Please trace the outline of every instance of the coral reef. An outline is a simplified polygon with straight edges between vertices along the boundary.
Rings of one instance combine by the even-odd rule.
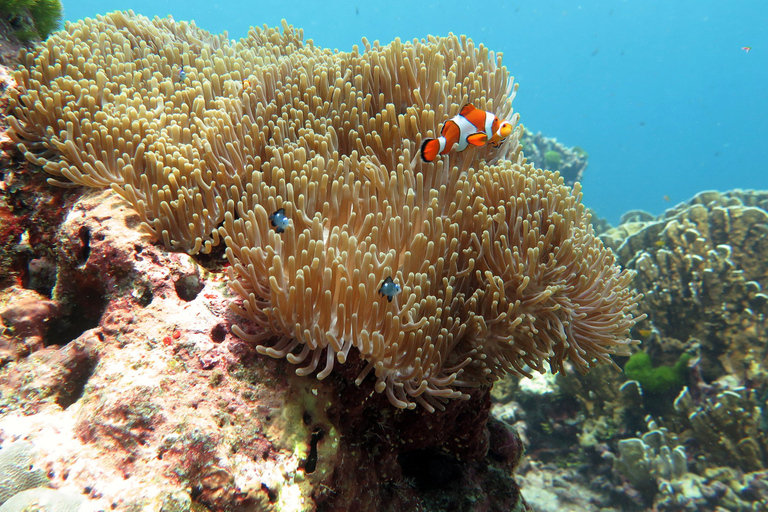
[[[629,234],[615,248],[622,262],[638,271],[637,286],[646,295],[641,307],[649,316],[638,328],[648,353],[666,365],[678,365],[685,357],[690,373],[687,384],[672,403],[660,404],[664,409],[668,427],[674,426],[676,436],[685,442],[693,463],[688,470],[694,472],[684,493],[661,486],[655,505],[661,510],[675,510],[685,504],[706,510],[718,504],[730,510],[748,510],[768,504],[767,492],[758,490],[744,491],[746,484],[766,469],[766,416],[765,397],[768,391],[765,355],[768,345],[766,322],[768,298],[762,291],[768,283],[766,230],[768,194],[758,191],[734,191],[725,193],[703,192],[656,218],[640,215],[627,216],[627,223],[619,227]],[[613,233],[608,232],[603,239],[610,245]],[[640,406],[649,406],[646,392]],[[633,224],[629,231],[621,227]]]
[[[598,238],[569,175],[582,173],[587,155],[536,136],[521,153],[519,127],[501,148],[468,149],[428,165],[417,159],[418,144],[467,101],[517,123],[510,104],[516,90],[498,56],[462,37],[363,45],[343,54],[317,48],[292,27],[255,29],[238,43],[205,32],[190,24],[117,13],[71,25],[23,57],[9,105],[11,131],[0,142],[0,463],[10,465],[10,508],[29,495],[61,502],[76,494],[84,510],[111,510],[525,510],[520,483],[538,510],[752,511],[768,508],[768,390],[766,314],[768,194],[759,191],[705,192],[657,217],[636,210]],[[529,375],[536,378],[496,383],[492,402],[489,386],[506,373]],[[35,460],[13,458],[14,446],[34,447]],[[630,330],[644,342],[642,352],[632,349]],[[560,173],[536,169],[538,156]],[[381,292],[386,281],[398,286],[394,295]],[[629,287],[633,272],[644,302]]]
[[[648,315],[634,328],[644,349],[617,361],[626,370],[622,375],[598,369],[585,376],[559,374],[546,386],[547,400],[535,397],[528,384],[505,381],[494,390],[494,414],[514,424],[529,446],[517,476],[523,486],[531,474],[534,481],[558,481],[557,493],[525,493],[531,504],[545,510],[563,509],[576,502],[584,510],[686,511],[761,510],[768,508],[766,477],[766,438],[768,431],[768,397],[766,299],[768,192],[738,190],[727,192],[704,192],[656,217],[641,211],[626,212],[620,225],[599,236],[618,253],[619,264],[638,270],[637,286],[646,295],[639,309]],[[589,492],[597,494],[592,503],[583,505],[579,500]],[[578,441],[579,451],[571,449]]]
[[[303,42],[300,30],[254,29],[238,44],[185,24],[119,12],[68,26],[35,51],[24,53],[10,107],[11,136],[27,159],[52,175],[51,184],[110,188],[132,205],[145,229],[170,249],[209,254],[224,240],[231,285],[243,300],[234,310],[252,324],[234,327],[237,336],[257,345],[259,352],[301,365],[296,373],[326,378],[339,363],[358,385],[368,380],[398,408],[443,409],[448,399],[469,399],[476,387],[487,386],[509,371],[529,375],[531,370],[561,370],[566,360],[581,372],[611,361],[611,354],[627,354],[638,296],[629,288],[633,272],[620,270],[591,229],[577,186],[572,191],[557,174],[522,164],[517,129],[500,148],[465,151],[428,165],[416,157],[419,140],[437,133],[440,123],[468,101],[517,123],[510,107],[515,88],[499,56],[456,36],[382,46],[364,41],[364,51],[333,53]],[[394,302],[378,293],[386,279],[393,279],[403,292]],[[285,227],[273,229],[274,212],[285,216]]]
[[[687,419],[691,437],[696,440],[700,450],[706,451],[706,458],[699,459],[699,463],[706,467],[726,466],[732,464],[746,472],[758,471],[768,469],[768,429],[766,423],[768,416],[765,410],[765,400],[758,397],[759,391],[734,384],[735,379],[724,377],[714,382],[704,395],[696,392],[697,398],[687,386],[679,395],[674,403],[675,410]]]
[[[768,338],[765,321],[768,310],[768,295],[761,292],[768,283],[768,237],[764,236],[768,225],[768,212],[755,204],[764,204],[764,197],[758,193],[746,201],[749,194],[740,192],[719,194],[705,192],[653,221],[645,222],[641,228],[626,238],[616,249],[621,262],[639,271],[635,283],[644,294],[643,309],[649,316],[649,321],[639,327],[650,332],[646,349],[649,353],[667,351],[673,357],[672,350],[680,352],[681,344],[700,351],[699,365],[704,380],[712,381],[727,374],[740,374],[750,381],[768,383],[762,363]],[[603,240],[610,244],[611,235],[607,233]],[[671,365],[677,361],[664,361]]]
[[[553,138],[546,137],[539,132],[534,134],[526,129],[519,140],[526,159],[535,166],[559,173],[563,178],[566,184],[571,186],[583,179],[583,174],[587,166],[588,155],[584,150],[578,147],[568,148]]]

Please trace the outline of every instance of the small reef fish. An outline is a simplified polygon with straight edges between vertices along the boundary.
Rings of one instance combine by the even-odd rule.
[[[289,224],[290,220],[285,214],[285,208],[280,208],[269,216],[270,223],[275,229],[276,233],[281,233],[285,231]]]
[[[402,291],[401,287],[393,281],[392,277],[387,277],[383,282],[380,288],[379,292],[382,296],[386,296],[388,301],[391,302],[395,295],[396,295]]]
[[[183,82],[186,80],[187,76],[186,72],[183,67],[179,70],[177,77],[178,75],[178,82]]]
[[[748,52],[753,48],[749,46],[745,46],[740,49],[744,50],[746,53],[750,53]]]
[[[470,145],[481,147],[487,144],[498,148],[506,139],[512,131],[513,127],[509,121],[502,121],[492,112],[482,111],[470,104],[463,106],[459,114],[445,122],[441,130],[441,136],[437,138],[427,138],[421,143],[420,154],[423,162],[433,162],[439,154],[448,154],[453,148],[458,143],[457,151],[462,151]]]

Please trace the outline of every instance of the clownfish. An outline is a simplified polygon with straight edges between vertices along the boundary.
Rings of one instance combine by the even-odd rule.
[[[433,162],[439,154],[448,154],[453,148],[458,143],[457,151],[462,151],[470,145],[481,147],[487,144],[498,148],[506,139],[512,131],[513,125],[508,120],[502,121],[492,112],[479,110],[471,104],[465,104],[459,114],[445,122],[441,130],[441,136],[437,138],[427,138],[421,143],[420,154],[423,162]]]
[[[270,224],[275,228],[275,232],[280,233],[284,232],[290,223],[290,219],[285,215],[285,208],[280,208],[269,216]]]
[[[382,296],[386,296],[388,301],[391,302],[395,295],[396,295],[402,291],[401,287],[393,281],[392,277],[387,277],[383,282],[380,288],[379,292]]]

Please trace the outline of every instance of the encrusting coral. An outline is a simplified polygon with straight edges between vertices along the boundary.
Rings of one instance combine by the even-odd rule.
[[[445,399],[469,397],[460,389],[489,384],[505,373],[562,369],[567,359],[581,372],[627,352],[638,295],[629,288],[633,273],[616,267],[613,254],[593,233],[577,184],[572,191],[558,175],[526,164],[519,146],[520,126],[499,149],[470,149],[427,164],[418,157],[418,145],[467,102],[517,123],[510,107],[516,88],[498,56],[462,36],[383,45],[364,41],[364,51],[330,52],[303,41],[301,30],[254,29],[237,43],[187,24],[117,12],[69,25],[23,57],[12,102],[11,135],[28,160],[45,168],[54,184],[111,187],[137,210],[145,229],[171,249],[207,253],[224,240],[231,286],[244,300],[235,310],[255,323],[259,331],[234,330],[238,336],[258,344],[260,352],[301,365],[297,372],[325,378],[337,363],[361,360],[357,383],[373,373],[377,389],[399,408],[442,408]],[[391,302],[378,291],[388,277],[403,289]],[[283,233],[276,231],[269,217],[281,208],[289,220]]]

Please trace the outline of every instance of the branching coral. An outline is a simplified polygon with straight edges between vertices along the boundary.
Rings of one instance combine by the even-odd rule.
[[[766,432],[764,414],[761,410],[761,402],[759,394],[755,391],[740,387],[733,387],[729,379],[724,378],[714,384],[711,396],[695,398],[686,386],[674,402],[675,410],[686,418],[697,439],[702,446],[706,446],[706,457],[701,458],[702,463],[727,465],[732,464],[746,472],[764,470],[768,467],[768,432]],[[762,400],[763,408],[766,400]]]
[[[655,493],[657,487],[661,482],[679,479],[687,472],[687,465],[685,449],[674,434],[670,433],[667,428],[659,426],[649,415],[646,419],[648,431],[642,437],[623,439],[617,442],[619,457],[615,459],[615,468],[637,487]]]
[[[384,45],[364,41],[364,49],[336,54],[302,41],[301,31],[256,29],[236,44],[184,24],[115,13],[69,26],[34,53],[26,54],[13,104],[13,137],[29,159],[53,175],[53,182],[112,188],[135,207],[147,230],[173,249],[208,252],[223,239],[230,264],[231,287],[244,299],[236,311],[260,327],[255,333],[236,328],[236,334],[257,344],[260,352],[300,365],[297,373],[326,377],[337,363],[363,359],[357,383],[373,374],[376,388],[398,407],[440,408],[446,399],[468,397],[462,388],[489,384],[506,372],[545,371],[545,360],[555,372],[569,359],[580,372],[609,361],[612,353],[626,353],[638,296],[629,287],[633,273],[615,267],[613,254],[594,235],[578,192],[565,185],[559,175],[525,164],[519,146],[519,127],[500,148],[472,148],[427,165],[417,156],[420,140],[438,134],[441,123],[468,102],[517,123],[510,106],[516,89],[500,57],[466,38],[451,37]],[[391,277],[403,290],[391,303],[377,291]],[[269,217],[281,208],[288,219],[284,232],[275,231]]]

